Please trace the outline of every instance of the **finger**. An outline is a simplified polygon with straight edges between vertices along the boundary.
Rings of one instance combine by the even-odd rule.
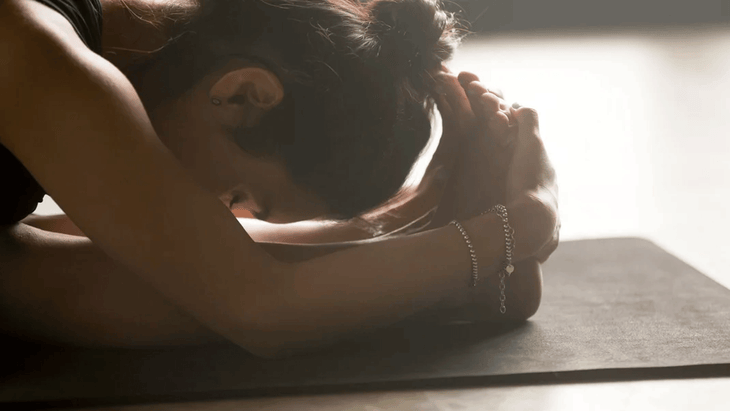
[[[473,118],[473,112],[465,91],[459,82],[458,78],[451,74],[444,74],[440,76],[441,84],[446,94],[446,98],[449,104],[453,109],[459,120],[465,123],[469,121]]]
[[[456,76],[449,74],[442,74],[436,77],[437,85],[436,89],[440,93],[435,99],[442,117],[442,136],[432,161],[432,165],[442,164],[449,168],[453,164],[464,141],[471,131],[474,116],[465,93],[459,84]]]
[[[539,122],[538,115],[536,110],[532,108],[524,107],[516,108],[512,107],[510,110],[514,116],[518,123],[520,127],[539,129]]]
[[[498,113],[503,113],[506,119],[509,112],[506,105],[503,100],[499,99],[496,95],[490,92],[487,92],[474,97],[475,101],[478,106],[482,108],[483,115],[488,118]]]
[[[458,82],[454,80],[455,76],[448,73],[440,73],[434,77],[435,85],[434,89],[435,93],[434,98],[438,105],[439,110],[451,118],[452,113],[455,116],[459,115],[459,105],[454,103],[458,101],[452,96],[457,93],[458,95],[460,86],[458,86]]]
[[[466,138],[473,130],[475,118],[474,113],[464,90],[460,85],[456,76],[449,74],[442,74],[437,78],[438,84],[438,89],[443,92],[439,97],[442,105],[447,111],[442,115],[443,123],[443,134],[451,139],[455,138],[462,139]]]
[[[534,147],[541,149],[543,143],[540,136],[538,115],[535,109],[522,107],[518,109],[510,108],[511,111],[516,121],[517,127],[517,139],[523,144],[538,144]]]
[[[492,104],[486,108],[493,110],[506,110],[507,106],[502,97],[500,92],[494,90],[486,87],[484,84],[478,81],[472,81],[468,83],[461,82],[461,77],[460,82],[465,90],[473,105],[478,102],[477,99],[484,94],[487,93],[492,97]]]
[[[466,92],[473,110],[477,119],[481,120],[490,130],[493,136],[502,143],[506,143],[504,140],[510,136],[507,135],[510,124],[511,126],[514,122],[505,102],[494,93],[479,82],[472,82],[467,85]]]
[[[512,118],[511,113],[504,102],[480,83],[474,82],[469,84],[467,91],[476,118],[480,120],[482,124],[488,128],[489,132],[487,135],[493,140],[500,145],[508,144],[513,140],[514,136],[510,126],[517,124]]]
[[[461,72],[458,77],[459,81],[463,88],[467,89],[471,83],[480,82],[479,78],[476,74],[469,72]],[[501,90],[496,88],[492,88],[486,89],[481,93],[488,91],[500,98],[504,100],[504,96]]]
[[[478,117],[485,117],[484,112],[495,112],[501,110],[501,100],[481,83],[479,82],[471,82],[466,88],[466,93],[473,108]]]
[[[464,71],[466,72],[463,72],[459,73],[458,78],[459,82],[462,86],[462,87],[466,89],[469,84],[473,82],[478,82],[479,78],[476,74],[469,72]]]

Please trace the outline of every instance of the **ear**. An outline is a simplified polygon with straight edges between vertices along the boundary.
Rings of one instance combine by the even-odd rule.
[[[225,72],[219,79],[214,82],[210,89],[209,94],[212,104],[216,104],[215,111],[225,125],[233,128],[242,127],[250,127],[256,125],[265,113],[278,105],[283,98],[284,94],[283,86],[277,76],[266,68],[250,66],[236,69]]]

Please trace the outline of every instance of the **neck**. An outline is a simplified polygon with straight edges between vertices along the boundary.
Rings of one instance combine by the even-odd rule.
[[[194,15],[199,6],[199,0],[101,0],[103,12],[103,57],[122,70],[143,59],[147,56],[163,47],[170,39],[178,25],[187,21]]]

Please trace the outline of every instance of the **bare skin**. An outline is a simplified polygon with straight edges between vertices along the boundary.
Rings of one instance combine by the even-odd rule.
[[[115,66],[86,49],[65,20],[26,2],[13,0],[0,5],[0,54],[0,102],[0,112],[13,115],[0,117],[0,141],[20,159],[89,239],[47,232],[21,224],[3,230],[0,260],[2,267],[2,323],[6,331],[30,337],[85,344],[147,345],[227,339],[256,354],[269,356],[322,344],[369,327],[389,324],[438,303],[465,301],[480,293],[492,296],[485,280],[477,291],[467,288],[470,265],[460,236],[452,227],[436,228],[427,232],[365,243],[297,248],[257,245],[206,183],[206,174],[192,174],[162,142],[131,86]],[[536,116],[528,109],[513,113],[518,125],[511,133],[516,140],[508,182],[510,218],[518,237],[517,260],[541,258],[555,247],[558,223],[554,178],[538,137]],[[443,75],[445,96],[439,104],[449,121],[453,141],[461,141],[475,115],[456,76]],[[472,236],[483,266],[496,265],[505,249],[499,221],[492,215],[463,221]],[[237,118],[254,119],[263,102],[250,99],[247,107],[223,107],[227,111],[211,113],[213,130]],[[533,268],[523,277],[533,295],[523,300],[526,317],[534,313],[540,270]],[[302,192],[296,198],[309,205],[296,210],[302,217],[323,212]],[[201,100],[226,76],[224,72],[201,83]],[[247,80],[264,94],[276,92],[276,87]],[[474,214],[454,213],[454,217],[469,218]],[[243,73],[262,74],[242,67]],[[43,70],[53,63],[54,73]]]

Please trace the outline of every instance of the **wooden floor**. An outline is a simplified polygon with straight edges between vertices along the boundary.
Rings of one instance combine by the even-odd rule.
[[[539,109],[542,134],[559,175],[564,239],[624,236],[647,237],[729,288],[730,283],[730,219],[727,212],[730,192],[730,28],[715,26],[591,33],[583,32],[493,36],[467,41],[455,60],[453,68],[477,72],[490,87],[502,88],[508,100]],[[111,408],[105,410],[440,410],[565,410],[726,409],[726,394],[730,389],[730,379],[692,380],[486,388],[443,391],[425,391],[256,399],[250,400]]]

